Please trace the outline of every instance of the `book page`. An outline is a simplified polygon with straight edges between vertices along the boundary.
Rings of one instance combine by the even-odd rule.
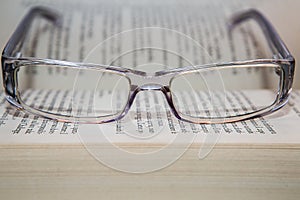
[[[209,3],[205,1],[201,3],[201,10],[193,3],[174,3],[174,1],[159,2],[147,1],[133,1],[129,3],[105,3],[101,4],[96,2],[84,3],[61,3],[57,8],[62,15],[62,27],[57,27],[45,19],[36,19],[31,28],[21,52],[23,56],[45,58],[125,67],[150,73],[185,66],[195,66],[210,63],[214,63],[262,58],[272,58],[272,54],[258,26],[253,21],[238,27],[234,30],[232,38],[227,29],[228,20],[235,11],[254,6],[254,2],[246,4],[240,1]],[[212,125],[200,125],[187,123],[177,120],[172,114],[161,94],[146,92],[138,96],[126,118],[114,123],[97,125],[87,125],[57,122],[31,115],[7,106],[3,92],[1,96],[1,142],[6,144],[15,143],[80,143],[79,133],[100,133],[109,135],[112,141],[131,143],[144,141],[149,142],[167,143],[174,135],[183,134],[197,135],[195,141],[201,143],[207,134],[215,134],[223,136],[217,141],[224,143],[299,143],[296,133],[299,117],[297,113],[298,105],[293,103],[299,99],[299,92],[293,93],[290,103],[283,109],[270,116],[236,123]],[[63,68],[34,66],[26,69],[22,68],[19,73],[19,85],[22,98],[26,99],[29,106],[38,99],[45,103],[58,107],[68,100],[64,92],[80,86],[86,89],[96,87],[94,79],[85,77],[80,71],[73,73]],[[250,68],[242,73],[233,68],[229,74],[227,89],[234,86],[245,87],[250,83],[246,81],[248,77],[253,77],[251,84],[258,97],[264,94],[263,87],[272,87],[274,81],[268,79],[256,70]],[[214,79],[208,79],[217,84],[208,89],[224,89],[225,76],[214,75]],[[36,5],[36,1],[25,0],[15,9],[20,10]],[[238,97],[229,93],[234,105],[241,106],[238,100],[245,97]],[[48,1],[41,1],[41,4],[53,7]],[[95,142],[94,136],[90,136],[86,141]],[[103,91],[109,93],[114,88],[104,88],[110,91]],[[270,70],[268,74],[274,75],[274,71]],[[86,100],[91,96],[85,94]],[[157,140],[156,135],[161,136]]]
[[[26,56],[42,58],[50,58],[59,60],[76,61],[118,66],[155,72],[155,71],[187,66],[195,66],[205,64],[273,57],[262,33],[255,23],[248,23],[235,29],[231,35],[228,31],[228,21],[238,7],[247,7],[240,2],[224,3],[220,2],[212,4],[204,1],[197,7],[194,2],[189,4],[171,1],[161,3],[148,1],[128,3],[106,3],[99,5],[94,2],[82,5],[77,3],[62,3],[58,10],[62,15],[62,27],[57,27],[46,20],[35,19],[21,51],[22,56]],[[53,80],[59,74],[66,79],[70,77],[64,69],[47,68],[47,76]],[[37,82],[33,84],[42,87],[48,87],[42,74]],[[38,75],[39,71],[34,68],[26,71],[33,76]],[[23,5],[28,7],[36,5],[35,1],[24,1]],[[234,68],[232,72],[233,76],[238,73]],[[263,82],[255,81],[255,84],[263,85]],[[244,84],[241,81],[233,84]],[[179,11],[185,13],[178,16]],[[52,81],[61,85],[60,81]],[[249,73],[254,71],[249,68]],[[22,85],[28,84],[25,81]],[[27,81],[32,79],[27,77]],[[198,11],[201,6],[201,12]]]
[[[132,1],[124,3],[123,1],[111,3],[91,0],[83,4],[75,1],[56,2],[44,0],[37,1],[25,0],[17,0],[15,1],[3,1],[3,8],[8,8],[13,7],[15,11],[10,13],[11,9],[6,9],[1,12],[1,23],[4,28],[1,32],[0,44],[4,46],[13,30],[18,23],[29,8],[38,5],[44,5],[55,9],[62,13],[64,21],[62,29],[48,27],[48,31],[38,33],[36,27],[42,26],[43,22],[37,22],[37,26],[32,27],[31,39],[38,43],[36,48],[31,48],[34,42],[31,43],[23,54],[29,56],[35,54],[35,56],[41,57],[75,61],[82,61],[93,62],[103,64],[112,64],[110,61],[117,55],[129,48],[120,49],[106,48],[102,46],[97,49],[102,52],[99,58],[93,59],[90,53],[93,48],[110,37],[118,33],[136,28],[147,27],[163,27],[178,31],[194,39],[199,43],[202,49],[200,51],[201,56],[187,56],[188,53],[183,54],[194,65],[206,63],[248,59],[250,58],[271,57],[260,48],[264,46],[263,39],[253,38],[253,34],[257,37],[259,31],[248,26],[241,27],[241,30],[235,30],[234,45],[236,52],[232,52],[232,49],[228,49],[230,44],[226,35],[226,23],[229,17],[236,12],[250,8],[257,8],[265,14],[274,25],[294,55],[298,57],[300,51],[297,44],[297,35],[299,27],[295,21],[296,10],[298,3],[294,1],[234,1],[216,1],[212,2],[208,1],[190,1],[183,3],[171,0],[162,2],[148,1]],[[138,61],[131,60],[122,62],[119,58],[116,64],[134,68],[138,66]],[[169,59],[170,63],[162,62],[163,68],[181,66],[183,61],[172,63],[178,59]],[[294,87],[299,89],[298,79],[296,77]],[[252,50],[256,44],[261,44],[258,50]],[[186,10],[182,16],[175,13],[181,12],[181,9]],[[294,25],[288,28],[287,21]],[[278,15],[279,12],[284,13],[284,16]],[[143,37],[140,37],[140,42],[143,43]],[[104,27],[109,24],[113,24],[113,26]],[[10,20],[5,17],[9,14]],[[139,59],[142,61],[147,57]],[[173,46],[170,50],[176,49]],[[139,44],[144,46],[149,44]],[[54,72],[49,69],[49,73]],[[99,53],[95,52],[94,56]]]
[[[179,120],[174,117],[165,101],[163,96],[156,92],[148,93],[143,93],[137,98],[135,103],[126,117],[116,122],[105,124],[87,124],[65,123],[47,119],[24,113],[11,107],[6,103],[3,93],[1,95],[1,103],[0,138],[1,144],[37,144],[54,143],[76,144],[80,142],[83,136],[87,142],[105,142],[105,140],[96,141],[99,135],[106,137],[110,141],[117,143],[167,143],[179,135],[189,135],[195,137],[194,142],[201,143],[208,134],[220,136],[218,143],[227,144],[295,144],[300,142],[298,137],[300,117],[299,113],[300,107],[300,91],[294,91],[288,104],[282,109],[270,115],[260,118],[225,124],[216,124],[212,125],[187,123]],[[250,93],[242,96],[230,94],[227,95],[237,107],[241,106],[240,101],[248,102]],[[44,95],[48,94],[54,104],[59,106],[61,99],[57,96],[63,96],[53,92],[51,93],[43,93]],[[254,91],[258,95],[266,95],[265,91]],[[35,95],[34,91],[28,95]]]

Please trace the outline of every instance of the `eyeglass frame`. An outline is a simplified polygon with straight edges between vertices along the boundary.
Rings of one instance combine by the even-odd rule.
[[[281,108],[288,102],[288,98],[292,89],[295,67],[295,60],[283,41],[267,18],[258,11],[254,9],[249,10],[235,14],[230,20],[228,26],[229,35],[237,25],[250,19],[255,20],[261,28],[270,48],[276,56],[272,59],[260,59],[201,65],[175,68],[156,72],[150,75],[143,71],[116,66],[65,61],[50,59],[43,59],[32,57],[22,57],[20,51],[31,24],[36,17],[42,17],[53,22],[56,26],[61,26],[62,17],[55,11],[46,7],[36,6],[27,13],[10,38],[3,51],[1,59],[4,91],[8,102],[19,109],[29,113],[54,120],[65,122],[90,123],[94,123],[98,124],[112,122],[122,119],[128,112],[134,101],[136,95],[141,91],[147,91],[149,90],[160,91],[164,94],[173,114],[177,119],[191,123],[202,124],[210,124],[234,122],[263,116],[271,113]],[[17,71],[22,66],[38,65],[36,64],[51,66],[64,66],[69,68],[90,69],[106,72],[114,73],[126,77],[131,85],[129,94],[125,108],[119,113],[113,116],[89,117],[79,117],[56,114],[36,109],[25,104],[22,100],[18,90]],[[176,76],[185,73],[214,68],[249,66],[265,66],[268,65],[276,65],[280,67],[282,72],[280,79],[279,88],[276,99],[273,104],[268,107],[249,113],[235,116],[215,118],[191,117],[182,117],[173,104],[172,95],[170,89],[170,81]],[[139,81],[144,83],[138,86]]]

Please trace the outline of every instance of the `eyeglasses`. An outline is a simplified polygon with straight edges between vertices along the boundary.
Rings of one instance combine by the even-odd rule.
[[[238,121],[261,116],[273,112],[286,104],[291,91],[294,73],[295,60],[269,21],[259,12],[255,10],[250,10],[236,15],[231,19],[229,28],[230,32],[239,24],[250,19],[255,20],[261,28],[271,49],[275,55],[273,59],[262,59],[196,66],[188,66],[151,73],[117,66],[72,62],[50,59],[41,59],[34,57],[23,57],[20,51],[33,20],[41,17],[59,26],[61,18],[57,13],[50,9],[42,7],[34,7],[25,17],[14,32],[4,49],[2,56],[2,68],[4,88],[6,93],[6,98],[9,103],[20,109],[39,116],[65,122],[96,123],[104,123],[119,120],[127,114],[138,94],[144,91],[155,91],[162,92],[171,111],[178,119],[193,123],[224,123]],[[38,90],[34,90],[34,77],[28,73],[34,70],[40,70],[41,74],[45,74],[50,68],[56,70],[68,70],[68,77],[58,75],[46,90],[42,90],[42,86]],[[215,73],[222,77],[225,90],[216,90],[209,86]],[[232,69],[240,73],[237,74],[247,74],[247,78],[240,80],[236,76],[232,76]],[[263,90],[257,91],[258,87],[255,83],[259,79],[264,79]],[[76,78],[79,73],[89,78],[83,80],[84,84]],[[255,76],[246,73],[255,68]],[[46,83],[49,81],[41,76],[39,80]],[[77,87],[70,83],[70,78],[77,83]],[[238,83],[241,81],[248,84],[230,84],[231,82]],[[90,82],[93,86],[85,83]]]

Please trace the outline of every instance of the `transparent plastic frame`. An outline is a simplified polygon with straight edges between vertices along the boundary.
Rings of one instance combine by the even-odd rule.
[[[239,121],[261,116],[271,113],[281,108],[287,103],[289,95],[292,89],[295,66],[295,60],[280,37],[271,24],[259,11],[252,9],[237,14],[232,17],[229,23],[229,33],[239,24],[247,20],[252,19],[258,23],[262,30],[274,55],[274,59],[262,59],[211,64],[198,66],[191,66],[183,67],[161,71],[149,74],[143,71],[130,69],[122,67],[95,64],[72,62],[50,59],[42,59],[31,57],[22,57],[20,51],[27,33],[34,18],[41,17],[51,21],[59,27],[61,18],[59,14],[48,8],[38,6],[31,9],[21,22],[9,40],[4,49],[2,55],[2,62],[3,84],[7,101],[19,109],[43,117],[65,122],[94,123],[105,123],[119,120],[127,114],[134,101],[136,95],[141,91],[151,90],[163,92],[174,116],[181,120],[192,123],[203,123],[207,124],[216,123],[225,123]],[[22,66],[36,66],[34,65],[61,66],[70,68],[89,69],[106,72],[115,73],[128,79],[130,86],[130,90],[126,105],[120,113],[113,115],[102,117],[78,117],[55,114],[33,108],[25,104],[20,97],[18,89],[17,72]],[[241,115],[229,117],[200,118],[185,116],[181,115],[176,109],[172,100],[172,91],[170,91],[170,85],[174,77],[184,73],[193,73],[196,71],[206,70],[212,68],[222,68],[249,67],[253,67],[257,66],[262,67],[279,67],[280,82],[276,99],[272,105],[257,111]]]

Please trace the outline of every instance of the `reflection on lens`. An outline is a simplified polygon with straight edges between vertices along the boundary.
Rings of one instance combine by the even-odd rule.
[[[93,69],[82,69],[70,68],[62,66],[51,66],[40,65],[36,66],[22,66],[18,72],[18,91],[19,89],[21,99],[24,103],[32,108],[53,114],[76,117],[104,117],[117,115],[122,112],[127,102],[130,84],[128,79],[121,74],[110,72],[103,72]]]
[[[279,89],[281,77],[281,70],[279,66],[271,64],[266,65],[247,65],[219,67],[215,67],[183,73],[172,79],[171,84],[171,90],[174,106],[181,117],[186,119],[190,118],[200,118],[205,119],[233,117],[252,113],[272,106],[276,101]],[[216,80],[216,76],[221,76],[223,82],[222,86],[213,80]]]

